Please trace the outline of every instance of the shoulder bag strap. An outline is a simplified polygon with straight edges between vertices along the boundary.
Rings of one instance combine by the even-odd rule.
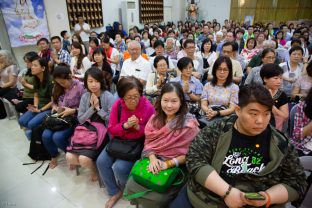
[[[121,113],[121,107],[122,109],[120,102],[118,105],[118,123],[120,123]]]

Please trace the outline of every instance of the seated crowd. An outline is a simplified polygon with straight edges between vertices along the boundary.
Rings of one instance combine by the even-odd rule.
[[[61,32],[62,39],[58,36],[53,36],[50,41],[44,38],[37,41],[39,52],[27,52],[24,57],[26,69],[19,70],[10,53],[4,50],[0,50],[0,119],[6,118],[3,99],[8,100],[21,115],[18,120],[29,140],[37,129],[42,126],[42,142],[51,158],[49,168],[57,168],[60,149],[65,152],[67,162],[71,170],[80,167],[91,169],[91,181],[102,180],[110,197],[104,207],[112,208],[121,197],[143,207],[244,207],[274,207],[294,201],[299,203],[303,200],[307,186],[304,170],[299,161],[298,156],[312,156],[312,63],[311,59],[312,37],[312,26],[298,25],[293,30],[293,24],[288,27],[284,24],[274,30],[272,23],[265,26],[261,24],[246,27],[234,21],[225,21],[222,27],[215,21],[187,22],[169,23],[165,25],[145,25],[141,32],[136,26],[125,32],[120,24],[116,29],[99,34],[92,32],[88,44],[82,41],[79,31],[72,35],[72,44],[67,30]],[[61,118],[70,127],[56,128],[47,124],[49,118]],[[250,192],[258,193],[256,200],[248,196]],[[166,188],[161,186],[162,181],[166,183]]]

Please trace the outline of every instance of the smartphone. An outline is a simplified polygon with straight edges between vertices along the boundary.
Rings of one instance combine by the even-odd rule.
[[[245,193],[245,198],[249,200],[265,200],[265,197],[258,193]]]

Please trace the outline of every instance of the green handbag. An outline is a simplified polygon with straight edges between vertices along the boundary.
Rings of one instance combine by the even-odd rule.
[[[128,200],[130,200],[144,196],[147,192],[155,191],[160,193],[164,193],[168,190],[170,186],[175,185],[179,185],[183,183],[185,177],[183,172],[180,168],[176,167],[160,171],[158,174],[152,174],[154,173],[148,171],[148,167],[150,162],[149,158],[143,158],[145,159],[138,160],[134,165],[130,173],[129,177],[133,177],[133,180],[139,184],[149,189],[149,190],[137,193],[130,195],[129,196],[126,189],[124,193],[124,198]],[[180,173],[182,177],[177,178]]]

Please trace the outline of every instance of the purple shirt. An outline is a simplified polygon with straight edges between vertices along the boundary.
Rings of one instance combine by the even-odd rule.
[[[62,107],[77,108],[79,107],[80,100],[82,95],[85,91],[83,83],[77,80],[73,80],[72,84],[69,90],[65,91],[65,93],[60,96],[58,100],[58,107]]]

